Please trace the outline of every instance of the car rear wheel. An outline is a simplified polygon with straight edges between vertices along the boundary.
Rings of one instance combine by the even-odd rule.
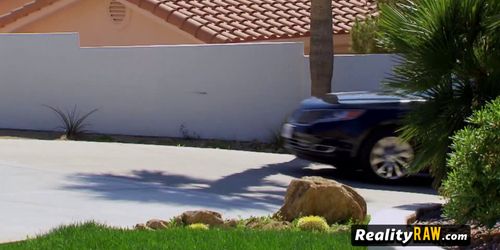
[[[414,157],[414,150],[410,143],[407,142],[398,137],[391,131],[383,131],[385,132],[380,132],[370,137],[367,141],[363,150],[361,160],[365,170],[373,176],[380,180],[389,181],[394,181],[402,179],[408,175],[408,168]]]

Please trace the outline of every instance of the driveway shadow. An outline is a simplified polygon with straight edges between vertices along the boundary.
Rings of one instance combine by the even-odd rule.
[[[111,200],[124,200],[142,202],[153,202],[227,209],[254,209],[275,210],[277,206],[282,204],[286,186],[276,182],[267,180],[264,178],[283,172],[288,168],[305,168],[309,163],[298,160],[293,161],[276,164],[271,164],[222,177],[216,180],[209,180],[174,174],[162,171],[136,170],[126,175],[106,174],[80,174],[69,176],[70,185],[64,185],[64,189],[90,192],[99,198]]]
[[[278,174],[285,175],[295,178],[306,176],[319,176],[336,180],[356,188],[397,191],[415,193],[436,194],[430,186],[431,180],[419,179],[407,182],[403,185],[396,185],[390,186],[367,182],[360,172],[341,172],[332,167],[316,168],[310,168],[310,162],[298,159],[286,162],[266,165],[225,176],[216,180],[211,180],[196,178],[184,175],[171,174],[163,171],[157,171],[141,170],[133,171],[127,175],[105,174],[80,174],[69,176],[70,185],[65,185],[63,189],[76,190],[91,193],[99,198],[111,200],[121,200],[179,205],[197,206],[218,209],[255,209],[275,211],[278,206],[282,205],[286,187],[282,182],[273,181],[266,178]]]

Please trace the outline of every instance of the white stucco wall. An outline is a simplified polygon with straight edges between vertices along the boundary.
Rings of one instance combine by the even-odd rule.
[[[384,54],[370,54],[368,55],[344,55],[336,57],[334,63],[334,77],[332,83],[332,90],[337,92],[352,91],[375,91],[380,90],[381,83],[385,78],[389,77],[392,70],[396,64],[395,59],[392,55]]]
[[[100,108],[88,121],[92,131],[102,133],[159,136],[182,136],[180,125],[204,138],[213,138],[239,140],[268,140],[288,115],[309,92],[310,88],[307,63],[304,58],[302,43],[267,44],[209,45],[79,48],[78,34],[1,34],[0,39],[0,117],[0,128],[46,130],[54,130],[59,124],[58,118],[44,104],[70,110],[75,104],[82,111]],[[363,60],[362,67],[357,64],[355,57],[336,58],[336,90],[376,89],[381,74],[363,70],[379,64],[378,59]],[[365,83],[368,78],[372,83]]]
[[[396,64],[395,58],[391,55],[387,54],[354,54],[352,55],[337,55],[334,59],[334,70],[332,82],[332,91],[336,92],[357,91],[375,91],[380,90],[381,82],[390,75],[392,69]],[[306,76],[309,77],[309,58],[305,56],[305,64]]]

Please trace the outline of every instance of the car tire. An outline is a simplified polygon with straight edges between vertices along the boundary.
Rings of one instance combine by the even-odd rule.
[[[408,176],[408,167],[413,159],[414,157],[414,149],[411,144],[398,137],[393,130],[386,129],[377,131],[371,135],[365,140],[358,159],[363,169],[372,179],[388,183],[395,183],[403,179]]]

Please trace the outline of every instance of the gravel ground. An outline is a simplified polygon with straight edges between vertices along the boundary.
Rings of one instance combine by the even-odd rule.
[[[484,226],[472,222],[467,224],[471,226],[471,245],[467,247],[450,247],[447,249],[462,249],[485,250],[500,250],[500,221],[490,229]],[[457,223],[452,219],[447,218],[442,215],[442,209],[438,207],[436,209],[426,212],[420,215],[414,223],[414,224],[427,225],[452,225]]]

